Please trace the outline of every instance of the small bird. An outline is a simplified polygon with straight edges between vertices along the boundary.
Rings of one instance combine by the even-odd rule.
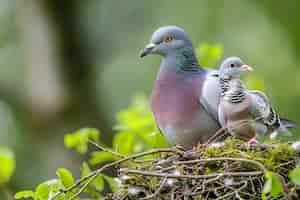
[[[188,148],[192,147],[198,143],[205,143],[220,127],[218,120],[218,107],[220,95],[220,89],[217,77],[211,76],[215,71],[200,67],[196,57],[192,43],[188,35],[183,29],[176,26],[164,26],[155,31],[152,36],[149,43],[140,54],[141,57],[151,54],[157,54],[162,56],[160,67],[155,83],[151,98],[151,108],[158,126],[161,131],[172,145],[180,145]]]
[[[219,82],[221,89],[221,97],[218,112],[219,119],[222,126],[228,129],[229,133],[241,139],[248,141],[248,144],[257,143],[256,136],[264,134],[275,136],[280,131],[287,132],[287,129],[295,126],[294,122],[280,118],[273,108],[265,94],[259,91],[249,91],[245,89],[240,77],[241,73],[253,71],[253,68],[243,63],[241,59],[237,57],[229,57],[223,61],[220,67],[219,76]]]

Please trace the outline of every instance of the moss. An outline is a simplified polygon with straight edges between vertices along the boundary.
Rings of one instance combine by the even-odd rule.
[[[205,158],[218,157],[223,157],[244,158],[254,160],[262,163],[268,170],[276,172],[280,172],[281,168],[285,163],[289,162],[290,166],[294,166],[296,161],[295,159],[296,153],[294,149],[288,144],[278,142],[274,142],[264,145],[253,148],[248,148],[246,143],[242,141],[234,138],[230,138],[225,141],[222,147],[212,147],[204,148],[203,154]]]

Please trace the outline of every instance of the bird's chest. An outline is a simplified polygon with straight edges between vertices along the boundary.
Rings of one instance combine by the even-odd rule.
[[[219,113],[219,118],[223,120],[222,125],[227,127],[230,133],[241,139],[245,140],[249,140],[250,138],[254,137],[256,130],[255,132],[255,127],[256,127],[252,122],[252,117],[249,111],[249,104],[248,100],[244,100],[243,102],[239,103],[232,103],[225,101],[221,100],[220,105],[220,110],[222,114]]]
[[[225,121],[236,121],[248,119],[250,117],[249,110],[249,103],[248,99],[245,99],[245,100],[239,103],[232,103],[225,100],[221,100],[220,105],[221,111],[224,116]]]
[[[195,115],[199,112],[200,106],[198,99],[199,92],[196,87],[197,83],[197,80],[191,79],[186,79],[175,77],[168,77],[168,79],[161,80],[157,80],[157,81],[152,94],[151,103],[152,110],[157,122],[160,127],[173,126],[179,126],[183,125],[192,120]]]

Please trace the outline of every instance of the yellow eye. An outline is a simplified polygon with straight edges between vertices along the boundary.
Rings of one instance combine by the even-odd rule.
[[[173,40],[173,37],[171,36],[167,36],[164,38],[164,42],[168,43],[169,42]]]

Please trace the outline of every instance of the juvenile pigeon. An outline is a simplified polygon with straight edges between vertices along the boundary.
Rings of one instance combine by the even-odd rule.
[[[281,120],[278,115],[272,107],[266,95],[259,91],[249,91],[245,89],[241,80],[240,79],[240,74],[244,72],[249,72],[254,69],[249,66],[244,64],[240,58],[236,57],[230,57],[225,59],[220,68],[219,75],[219,82],[221,89],[221,97],[218,112],[219,119],[222,126],[227,128],[229,132],[239,138],[251,142],[249,143],[256,142],[255,137],[261,134],[276,135],[278,131],[287,131],[287,128],[291,128],[295,125],[291,121],[285,120]]]
[[[169,142],[174,145],[180,145],[189,148],[198,143],[205,143],[220,127],[218,120],[218,107],[220,92],[218,78],[211,75],[213,71],[200,67],[195,55],[194,49],[191,41],[187,33],[182,29],[176,26],[164,26],[155,31],[152,36],[150,42],[141,53],[141,57],[151,54],[157,54],[163,57],[152,94],[151,101],[151,108],[158,126]]]

